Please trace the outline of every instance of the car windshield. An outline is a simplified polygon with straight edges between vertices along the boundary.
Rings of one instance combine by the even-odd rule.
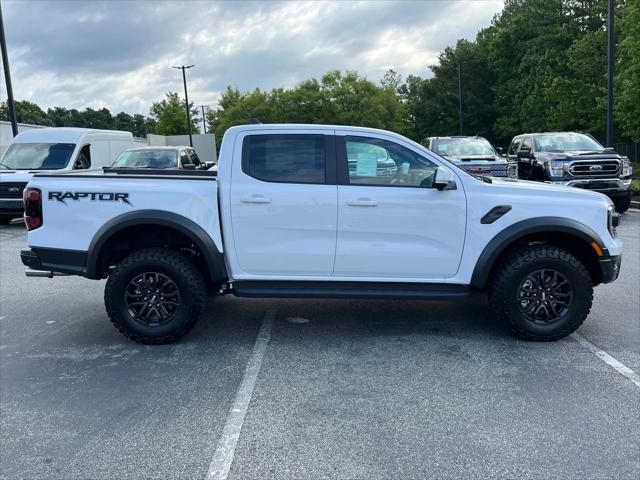
[[[10,145],[0,161],[0,168],[4,169],[27,170],[55,170],[65,168],[67,165],[75,148],[75,144],[61,143],[51,144],[35,143],[31,144],[25,143],[15,143]]]
[[[172,150],[150,150],[129,150],[122,153],[111,166],[121,168],[156,168],[160,169],[171,168],[177,168],[178,164],[176,151]]]
[[[588,135],[576,133],[555,133],[553,134],[543,134],[535,137],[536,150],[543,152],[585,151],[603,151],[605,148],[594,139]]]
[[[479,155],[493,155],[497,154],[489,142],[483,138],[449,138],[445,139],[434,139],[432,142],[431,150],[443,156]]]

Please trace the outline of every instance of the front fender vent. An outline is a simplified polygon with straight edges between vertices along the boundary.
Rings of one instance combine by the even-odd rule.
[[[481,224],[490,224],[494,222],[500,218],[512,209],[512,205],[500,205],[494,207],[481,218]]]

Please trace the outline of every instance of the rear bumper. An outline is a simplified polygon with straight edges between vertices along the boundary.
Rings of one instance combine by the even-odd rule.
[[[29,250],[22,250],[20,254],[21,260],[28,270],[53,272],[77,275],[84,275],[86,270],[87,252],[81,251],[35,247]],[[43,276],[41,275],[28,275],[31,276]]]
[[[610,283],[614,281],[618,278],[620,272],[621,264],[621,255],[600,259],[599,262],[602,278],[602,283]]]
[[[0,216],[8,216],[19,217],[23,215],[24,209],[24,202],[20,199],[8,199],[0,198]]]

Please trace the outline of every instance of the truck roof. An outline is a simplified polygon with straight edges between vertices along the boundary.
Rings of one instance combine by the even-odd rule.
[[[314,124],[246,124],[232,127],[227,131],[277,130],[306,130],[310,131],[319,130],[354,131],[375,132],[381,134],[394,136],[399,135],[392,132],[385,130],[367,127],[356,126],[336,125]]]
[[[104,134],[116,137],[125,137],[133,139],[133,135],[129,132],[113,130],[107,130],[67,127],[52,127],[50,128],[44,128],[32,129],[21,132],[13,139],[13,143],[78,143],[88,134]]]

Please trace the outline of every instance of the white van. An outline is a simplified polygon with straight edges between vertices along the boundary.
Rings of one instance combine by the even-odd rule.
[[[23,215],[22,191],[35,172],[59,172],[83,169],[97,169],[110,165],[121,152],[135,146],[133,136],[130,132],[76,128],[45,128],[23,131],[16,136],[0,160],[0,224],[8,224],[12,219]]]

